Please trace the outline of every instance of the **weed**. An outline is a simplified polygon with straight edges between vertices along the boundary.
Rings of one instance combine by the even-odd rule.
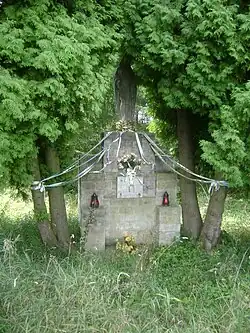
[[[5,201],[5,212],[0,215],[0,288],[1,293],[0,304],[0,333],[26,333],[30,332],[43,333],[102,333],[248,333],[250,325],[250,309],[249,305],[250,293],[250,254],[249,250],[250,228],[248,216],[250,212],[249,202],[229,197],[225,214],[224,233],[221,244],[213,254],[209,255],[185,239],[169,247],[161,247],[151,250],[146,265],[141,266],[143,252],[131,254],[110,250],[100,254],[74,252],[69,256],[59,253],[55,250],[43,249],[35,223],[26,205],[25,214],[10,207],[17,203]],[[79,238],[77,231],[77,220],[73,215],[74,207],[71,201],[71,228],[77,242]],[[16,215],[11,214],[14,209]]]

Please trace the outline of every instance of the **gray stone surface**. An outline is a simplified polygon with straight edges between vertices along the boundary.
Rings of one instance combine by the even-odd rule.
[[[142,191],[142,196],[138,197],[134,196],[130,197],[127,192],[121,198],[118,194],[121,188],[117,187],[117,177],[120,177],[121,172],[117,167],[116,157],[118,145],[118,141],[112,144],[112,141],[119,137],[120,133],[114,133],[104,142],[104,147],[110,147],[109,153],[104,156],[103,163],[108,160],[115,161],[99,174],[89,174],[82,178],[79,183],[79,206],[80,222],[83,231],[86,223],[86,219],[89,213],[89,207],[91,196],[94,192],[97,194],[100,202],[100,207],[95,210],[96,219],[96,223],[90,226],[87,241],[86,248],[102,250],[105,246],[115,244],[117,240],[122,238],[126,232],[135,237],[137,243],[152,243],[152,241],[162,245],[170,244],[175,238],[179,236],[181,219],[181,210],[177,203],[177,179],[175,174],[166,169],[164,170],[161,165],[157,170],[158,161],[145,138],[140,135],[140,139],[143,149],[145,159],[152,164],[144,164],[138,174],[139,179],[143,182],[143,186],[135,185],[135,192]],[[140,157],[136,141],[135,134],[131,132],[122,133],[122,138],[119,153],[119,157],[133,152]],[[163,195],[166,190],[169,194],[170,202],[170,206],[166,207],[161,206]],[[155,172],[160,169],[162,172]]]
[[[162,202],[163,195],[165,191],[167,191],[169,195],[170,206],[174,206],[177,205],[177,179],[175,173],[171,173],[167,172],[169,173],[162,173],[156,174],[156,205],[160,205]]]
[[[85,248],[88,250],[92,250],[96,251],[105,250],[105,228],[104,224],[90,224],[88,228],[88,234],[86,240]]]

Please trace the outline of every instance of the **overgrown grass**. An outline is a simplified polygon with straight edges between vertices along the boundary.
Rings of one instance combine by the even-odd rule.
[[[210,256],[186,240],[172,246],[155,249],[150,256],[127,255],[109,251],[103,254],[96,255],[89,253],[81,254],[77,252],[70,255],[60,254],[43,248],[30,213],[32,207],[17,201],[9,202],[7,194],[2,200],[5,204],[0,217],[0,248],[2,252],[0,256],[0,333],[50,333],[54,332],[79,333],[105,332],[110,333],[159,333],[248,333],[250,325],[250,231],[250,202],[228,198],[224,228],[227,232],[219,248]],[[72,232],[76,232],[75,205],[72,200],[69,205],[72,224]],[[19,234],[19,239],[13,242]]]

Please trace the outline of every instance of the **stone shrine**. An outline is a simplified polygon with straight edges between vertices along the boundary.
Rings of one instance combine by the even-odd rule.
[[[127,233],[134,236],[137,244],[153,242],[157,245],[167,245],[180,235],[181,215],[181,209],[177,201],[177,178],[175,173],[167,166],[161,160],[155,153],[145,136],[131,131],[125,132],[111,132],[102,145],[103,156],[87,175],[79,179],[79,216],[82,235],[84,235],[87,227],[86,248],[92,250],[104,250],[106,246],[113,245]],[[142,159],[142,163],[136,172],[126,173],[125,169],[120,169],[119,160],[125,156],[124,161],[126,161],[126,155],[134,153],[138,159]],[[89,222],[91,197],[94,192],[98,196],[99,207],[94,209],[94,220]],[[163,206],[163,196],[166,191],[169,196],[169,205]]]

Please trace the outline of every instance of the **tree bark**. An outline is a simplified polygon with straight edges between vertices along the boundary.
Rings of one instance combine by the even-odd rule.
[[[135,114],[135,110],[137,90],[136,77],[133,71],[129,62],[125,60],[122,60],[115,74],[115,92],[116,112],[121,120],[125,120],[134,121],[136,117]]]
[[[198,239],[202,228],[202,220],[198,203],[196,188],[196,182],[188,180],[183,177],[180,177],[181,203],[182,208],[183,226],[183,235],[193,239]],[[189,170],[194,171],[194,149],[193,134],[190,120],[189,119],[188,112],[185,110],[178,110],[177,113],[177,134],[178,138],[179,158],[180,163],[189,169]],[[188,174],[182,172],[186,175]]]
[[[47,210],[44,199],[44,193],[43,193],[38,190],[32,190],[31,189],[34,208],[34,215],[38,222],[38,226],[41,237],[44,244],[52,247],[53,246],[57,246],[57,240],[49,222]],[[34,180],[39,181],[41,178],[39,163],[37,156],[34,160],[33,167],[33,176]]]
[[[65,206],[64,192],[63,187],[58,187],[52,188],[48,190],[50,215],[52,224],[56,226],[56,232],[59,243],[63,248],[68,248],[70,243],[70,238],[67,220],[66,205]],[[59,158],[57,152],[55,148],[48,144],[47,143],[45,150],[45,156],[46,164],[50,173],[55,174],[60,172],[60,163]]]
[[[214,190],[210,197],[209,203],[201,235],[202,244],[205,250],[209,252],[218,244],[220,238],[222,218],[224,210],[225,203],[227,192],[227,187],[220,187],[218,191]]]

